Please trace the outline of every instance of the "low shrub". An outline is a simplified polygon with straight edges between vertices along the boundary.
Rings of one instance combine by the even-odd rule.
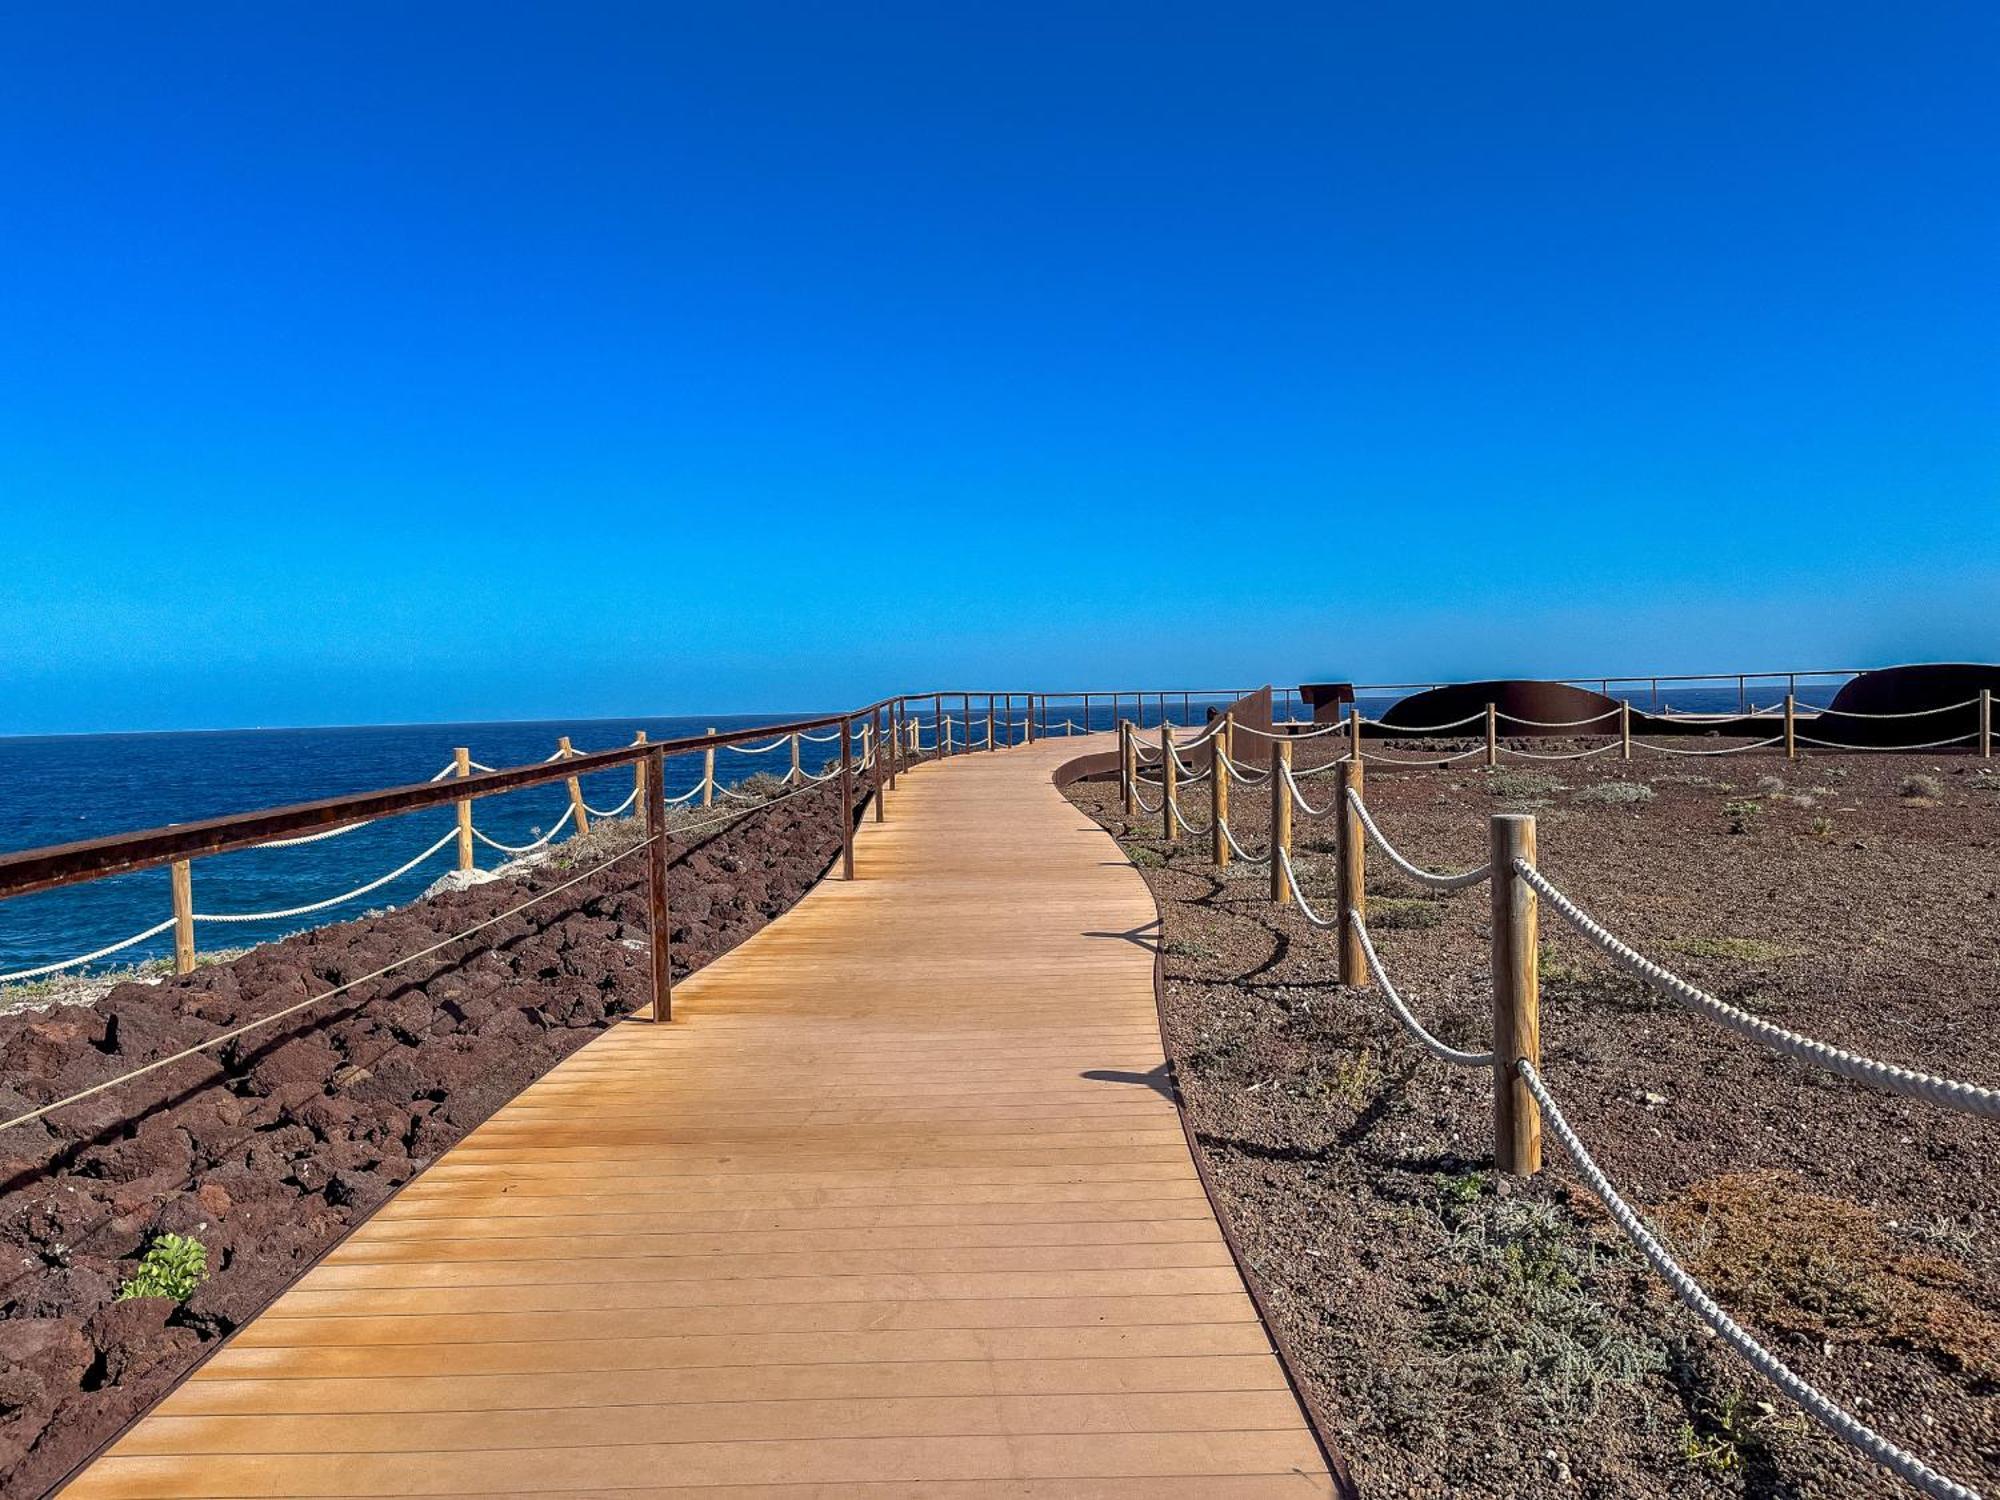
[[[173,1233],[162,1233],[156,1237],[141,1258],[134,1273],[119,1289],[116,1300],[163,1297],[179,1302],[185,1300],[205,1278],[207,1271],[207,1250],[203,1243],[191,1237]]]
[[[1925,774],[1913,774],[1903,777],[1898,787],[1899,796],[1911,800],[1939,800],[1944,794],[1943,785],[1937,777]]]
[[[1657,794],[1651,786],[1641,783],[1617,781],[1597,784],[1581,789],[1575,793],[1575,801],[1616,805],[1632,805],[1648,803],[1655,800]]]

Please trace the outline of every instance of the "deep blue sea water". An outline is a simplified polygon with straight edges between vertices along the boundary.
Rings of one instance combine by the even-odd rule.
[[[497,768],[541,762],[565,733],[582,752],[625,746],[641,728],[655,741],[819,716],[819,710],[777,713],[584,721],[326,728],[0,738],[0,851],[13,851],[424,780],[451,761],[455,746],[468,746],[473,760]],[[454,828],[456,815],[447,807],[388,819],[336,838],[290,848],[246,850],[197,860],[192,871],[195,911],[226,913],[290,908],[343,892],[394,869]],[[171,914],[168,871],[157,869],[0,901],[0,975],[89,952],[162,922]],[[240,924],[197,924],[199,947],[240,947],[411,900],[456,862],[450,844],[407,875],[349,903],[309,917]],[[557,782],[476,802],[476,825],[503,844],[524,845],[558,822],[568,805],[565,787]],[[788,749],[750,756],[725,749],[717,751],[717,780],[726,786],[762,770],[782,775],[790,768]],[[632,789],[632,772],[624,768],[584,778],[584,799],[598,808],[615,807]],[[664,775],[669,798],[700,784],[703,757],[697,753],[668,758]],[[121,967],[171,954],[171,931],[122,951],[96,967]],[[838,760],[838,742],[802,743],[801,766],[809,775]],[[1111,704],[1092,701],[1093,726],[1112,727]],[[1077,704],[1052,706],[1050,718],[1083,721]],[[475,852],[482,868],[508,857],[481,844]],[[1149,697],[1142,720],[1157,724],[1161,705]],[[984,736],[984,701],[974,700],[975,729]],[[1176,696],[1167,705],[1177,721],[1185,710]],[[946,712],[958,723],[960,705],[947,699]],[[1189,710],[1198,721],[1204,706],[1196,699]]]
[[[603,720],[0,738],[0,850],[18,850],[424,780],[450,762],[454,746],[468,746],[474,760],[498,768],[542,761],[566,733],[580,752],[623,746],[642,728],[656,741],[818,715],[805,712]],[[351,889],[404,863],[456,826],[449,807],[381,821],[340,837],[292,848],[247,850],[198,860],[192,868],[197,912],[263,911],[297,906]],[[0,975],[94,950],[164,921],[171,913],[167,871],[161,868],[0,902]],[[345,905],[308,917],[196,928],[201,948],[238,947],[411,900],[455,862],[450,844],[408,874]],[[480,829],[506,844],[524,845],[555,824],[568,805],[563,784],[559,782],[477,802]],[[1217,698],[1145,697],[1136,714],[1142,724],[1200,721]],[[752,757],[724,749],[717,752],[717,779],[726,786],[764,769],[781,775],[790,765],[786,749]],[[1736,709],[1737,690],[1671,686],[1662,689],[1671,706],[1690,712]],[[631,771],[621,769],[585,778],[584,799],[600,809],[618,805],[632,788]],[[698,753],[670,758],[665,767],[669,798],[699,784],[703,759]],[[171,953],[170,931],[107,958],[100,967],[124,966]],[[811,774],[838,757],[838,743],[805,743],[801,765]],[[1106,730],[1115,724],[1110,701],[1093,699],[1089,727]],[[1064,718],[1084,727],[1079,704],[1051,705],[1057,734]],[[1824,702],[1833,689],[1800,686],[1800,701]],[[1364,712],[1383,712],[1396,697],[1363,697]],[[477,863],[488,868],[507,857],[480,844]],[[975,734],[984,733],[984,704],[973,700]],[[1752,689],[1760,706],[1784,691]],[[1121,716],[1134,717],[1133,697],[1119,703]],[[1281,694],[1278,717],[1295,711]],[[948,698],[945,710],[957,720],[960,706]],[[1634,706],[1653,706],[1642,688]]]

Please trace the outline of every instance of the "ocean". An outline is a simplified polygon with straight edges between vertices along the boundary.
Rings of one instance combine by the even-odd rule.
[[[467,746],[474,761],[497,768],[541,762],[565,733],[582,752],[626,746],[642,728],[655,741],[820,716],[803,711],[746,715],[0,738],[0,853],[426,780],[451,762],[455,746]],[[191,869],[197,913],[280,911],[347,891],[402,865],[456,828],[448,807],[383,820],[342,836],[285,848],[252,849],[197,860]],[[160,868],[0,901],[0,978],[102,948],[169,919],[169,872]],[[456,862],[449,843],[408,873],[344,904],[309,916],[196,926],[201,949],[247,946],[413,899]],[[557,782],[475,803],[477,827],[501,844],[526,845],[554,826],[569,806],[564,785]],[[763,756],[718,750],[717,779],[728,786],[760,771],[787,772],[789,752],[781,747]],[[172,955],[170,930],[68,972],[124,967]],[[1676,686],[1662,690],[1673,708],[1720,712],[1737,707],[1737,690]],[[629,769],[584,778],[584,801],[598,808],[616,808],[633,788]],[[669,758],[664,775],[670,799],[700,784],[703,757],[697,753]],[[1198,723],[1223,698],[1168,696],[1164,707],[1173,721]],[[802,744],[802,769],[812,775],[838,759],[838,742]],[[1058,735],[1065,719],[1085,728],[1078,703],[1052,704],[1049,715]],[[1089,728],[1114,727],[1111,702],[1093,698]],[[1138,710],[1142,725],[1158,725],[1163,704],[1149,695]],[[481,843],[476,862],[488,868],[510,857]],[[1380,713],[1396,698],[1363,696],[1363,712]],[[1832,693],[1801,685],[1800,701],[1824,702]],[[984,702],[974,699],[975,735],[984,734]],[[1134,717],[1130,695],[1119,704],[1124,717]],[[1652,706],[1642,691],[1634,706]]]

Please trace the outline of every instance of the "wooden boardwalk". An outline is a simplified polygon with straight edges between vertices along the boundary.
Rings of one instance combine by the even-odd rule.
[[[1324,1464],[1225,1246],[1161,1081],[1148,932],[1155,910],[1138,876],[1051,786],[1048,772],[1087,743],[1077,739],[960,758],[911,771],[858,841],[856,882],[823,882],[791,913],[678,989],[673,1026],[616,1026],[544,1077],[404,1190],[73,1483],[68,1497],[708,1494],[732,1497],[1174,1497],[1225,1500],[1333,1494]]]

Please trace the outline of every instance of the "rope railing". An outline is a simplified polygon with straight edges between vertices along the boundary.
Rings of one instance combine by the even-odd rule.
[[[581,873],[454,934],[394,960],[374,970],[257,1019],[226,1030],[183,1049],[0,1122],[0,1132],[25,1124],[134,1080],[210,1050],[366,984],[452,945],[557,895],[648,848],[656,839],[650,836]]]
[[[1570,924],[1631,975],[1689,1009],[1753,1039],[1779,1053],[1878,1088],[1990,1118],[2000,1118],[2000,1091],[1882,1062],[1762,1020],[1703,991],[1626,944],[1585,911],[1532,864],[1516,860],[1514,870]]]
[[[1977,1492],[1955,1482],[1858,1420],[1797,1374],[1735,1321],[1678,1263],[1609,1181],[1569,1122],[1534,1065],[1524,1057],[1514,1065],[1552,1132],[1583,1180],[1653,1270],[1668,1283],[1682,1304],[1820,1426],[1926,1495],[1942,1500],[1981,1500]]]
[[[1310,928],[1336,933],[1341,941],[1341,981],[1357,990],[1376,982],[1394,1019],[1427,1054],[1452,1066],[1495,1069],[1493,1106],[1496,1168],[1530,1175],[1541,1167],[1539,1119],[1543,1119],[1578,1171],[1649,1264],[1718,1336],[1830,1432],[1926,1494],[1949,1500],[1979,1500],[1977,1495],[1876,1433],[1797,1376],[1724,1312],[1676,1263],[1612,1187],[1562,1115],[1539,1073],[1538,901],[1544,901],[1623,968],[1695,1011],[1786,1055],[1888,1090],[1984,1117],[2000,1117],[2000,1091],[1878,1061],[1761,1020],[1696,988],[1620,941],[1544,876],[1534,863],[1534,818],[1523,814],[1494,815],[1492,859],[1478,868],[1452,873],[1429,870],[1409,859],[1386,838],[1360,790],[1363,764],[1342,760],[1343,795],[1326,809],[1315,808],[1300,793],[1287,746],[1273,750],[1273,837],[1267,854],[1252,858],[1216,805],[1217,864],[1227,856],[1272,865],[1272,901],[1291,905]],[[1493,967],[1495,1033],[1490,1050],[1461,1049],[1443,1041],[1422,1025],[1384,965],[1365,920],[1365,845],[1378,847],[1401,873],[1432,890],[1451,891],[1506,879],[1511,888],[1494,892]],[[1319,911],[1303,885],[1290,851],[1291,809],[1296,806],[1313,815],[1341,810],[1336,917]],[[1126,793],[1138,798],[1136,766],[1125,762]],[[1172,822],[1188,832],[1199,831],[1172,805]]]
[[[1380,985],[1392,1011],[1408,1033],[1433,1056],[1444,1062],[1457,1066],[1480,1068],[1492,1067],[1493,1052],[1472,1052],[1453,1048],[1433,1036],[1417,1019],[1401,996],[1382,964],[1362,915],[1352,908],[1348,908],[1347,918],[1361,947],[1369,971]]]
[[[197,923],[230,924],[289,919],[330,909],[370,893],[407,874],[454,842],[457,836],[455,828],[404,864],[373,880],[336,896],[290,908],[251,913],[192,913],[192,920]]]
[[[1363,828],[1374,843],[1403,874],[1424,887],[1444,891],[1459,890],[1483,883],[1491,878],[1491,862],[1457,873],[1436,872],[1420,867],[1406,857],[1385,837],[1362,796],[1350,788],[1347,793],[1347,800],[1357,815]]]

